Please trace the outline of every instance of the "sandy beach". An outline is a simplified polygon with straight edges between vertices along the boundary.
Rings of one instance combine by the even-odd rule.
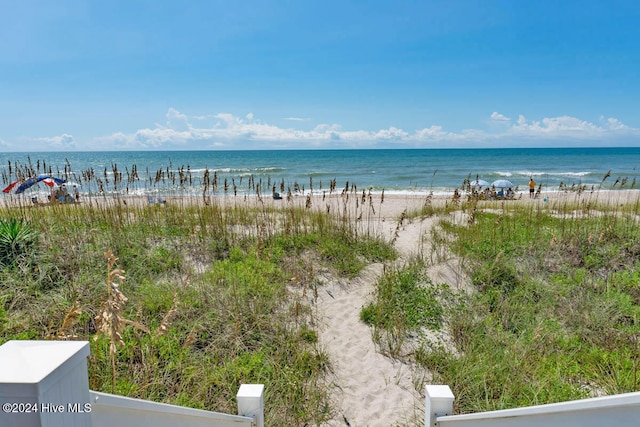
[[[359,320],[360,309],[371,299],[375,281],[382,275],[383,265],[375,264],[365,269],[359,277],[352,281],[324,278],[324,292],[319,293],[320,342],[330,355],[333,366],[331,384],[340,413],[326,426],[388,426],[392,424],[422,420],[424,401],[423,385],[430,381],[429,373],[381,355],[371,339],[371,329]],[[390,196],[376,206],[381,220],[378,224],[382,237],[390,240],[398,230],[394,245],[401,257],[397,262],[402,263],[414,256],[430,257],[426,243],[431,229],[437,225],[438,217],[419,218],[405,222],[402,227],[397,228],[397,219],[402,213],[420,210],[425,202],[425,197],[398,197]],[[528,197],[504,203],[525,203],[551,209],[567,202],[583,202],[594,201],[605,204],[620,204],[639,203],[640,191],[616,191],[591,194],[551,193],[540,199],[530,200]],[[445,256],[445,261],[430,265],[429,275],[433,283],[445,283],[454,289],[465,290],[470,286],[470,282],[455,256]],[[439,205],[451,203],[451,198],[435,198],[432,203]],[[486,202],[487,208],[499,208],[501,203]]]
[[[383,272],[383,264],[371,264],[355,280],[339,279],[327,273],[320,274],[323,285],[317,303],[320,336],[319,343],[330,356],[332,366],[329,383],[333,390],[334,402],[338,412],[326,426],[383,426],[419,420],[423,418],[424,402],[423,385],[430,381],[429,373],[381,355],[371,338],[372,330],[359,319],[360,310],[373,298],[374,284]],[[383,201],[379,195],[357,200],[334,195],[330,197],[315,196],[311,198],[311,208],[341,212],[350,212],[353,220],[367,222],[366,228],[388,241],[393,240],[400,257],[400,264],[416,256],[430,257],[426,240],[432,228],[437,226],[439,217],[417,218],[405,221],[398,228],[398,220],[402,214],[420,211],[427,202],[439,207],[453,202],[451,197],[438,197],[427,200],[426,196],[405,196],[385,195]],[[538,199],[529,199],[526,193],[518,200],[480,202],[480,206],[489,209],[501,209],[507,204],[532,204],[539,208],[553,210],[568,204],[595,203],[606,206],[640,203],[640,190],[621,190],[595,193],[549,193]],[[450,255],[444,257],[445,261],[430,265],[429,276],[434,283],[445,283],[454,289],[465,290],[470,286],[470,281],[456,258]],[[307,202],[306,197],[294,197],[291,201],[265,199],[261,203],[272,208],[291,203],[303,208]]]
[[[336,277],[328,271],[318,271],[320,285],[317,300],[308,302],[316,307],[320,347],[329,355],[330,371],[327,380],[332,393],[335,412],[326,426],[372,427],[415,422],[423,417],[424,405],[423,386],[431,380],[429,373],[382,355],[372,340],[372,330],[360,320],[360,310],[373,298],[374,285],[383,272],[383,264],[370,264],[353,280]],[[423,217],[416,215],[425,205],[442,206],[454,204],[452,197],[428,197],[424,195],[353,195],[327,194],[308,196],[301,195],[275,200],[271,197],[218,197],[214,199],[167,197],[167,205],[176,206],[213,203],[229,206],[236,204],[266,209],[276,209],[293,206],[339,214],[350,219],[361,230],[393,243],[400,256],[396,263],[401,264],[412,258],[420,256],[428,260],[430,279],[435,283],[445,283],[452,288],[463,291],[470,286],[469,280],[457,259],[451,255],[437,257],[438,263],[433,263],[428,244],[431,229],[438,226],[439,216]],[[566,205],[584,206],[638,204],[640,200],[640,190],[619,190],[588,193],[547,193],[536,199],[529,199],[528,193],[515,200],[478,202],[478,209],[502,209],[513,204],[533,205],[537,208],[553,210]],[[161,209],[166,206],[150,206],[146,197],[95,197],[81,199],[81,205],[99,208],[121,204],[129,206],[147,206]],[[47,209],[49,205],[35,206],[27,199],[4,197],[4,205]],[[444,214],[456,219],[461,212],[453,208],[451,213]],[[408,215],[406,221],[398,222],[403,213]]]

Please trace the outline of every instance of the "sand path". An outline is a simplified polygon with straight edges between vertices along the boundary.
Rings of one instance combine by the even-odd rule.
[[[374,285],[383,272],[384,265],[374,264],[369,266],[354,280],[338,279],[327,274],[321,277],[317,305],[317,315],[319,322],[319,344],[330,358],[332,371],[329,385],[333,387],[335,416],[323,426],[329,427],[338,426],[362,427],[420,425],[424,409],[424,401],[419,390],[424,383],[430,380],[427,373],[418,372],[411,366],[384,356],[377,351],[372,339],[372,330],[359,320],[360,311],[373,297]],[[449,253],[445,245],[431,245],[431,231],[437,226],[438,218],[417,219],[406,221],[396,229],[401,212],[406,208],[419,209],[425,199],[396,198],[378,205],[377,219],[380,235],[388,241],[392,240],[401,257],[400,263],[417,256],[423,257],[429,265],[428,274],[433,283],[445,283],[454,289],[474,292],[462,266],[464,262]],[[606,204],[638,203],[640,191],[617,191],[600,194],[548,194],[548,200],[518,200],[509,203],[531,204],[551,210],[562,207],[564,203],[573,202],[597,201]],[[457,210],[448,219],[459,224],[466,222],[466,214]],[[432,334],[434,339],[447,343],[446,331]]]
[[[425,379],[410,366],[384,356],[378,352],[372,338],[372,329],[359,320],[360,310],[371,300],[375,282],[383,274],[383,264],[371,264],[354,280],[339,279],[323,276],[318,298],[318,310],[320,322],[319,344],[330,356],[332,372],[330,385],[334,388],[335,403],[338,413],[326,426],[344,426],[363,427],[404,425],[422,417],[424,402],[415,384],[421,384]],[[399,264],[415,256],[423,256],[425,252],[424,237],[429,235],[431,229],[436,223],[436,219],[430,218],[422,220],[414,220],[404,224],[396,231],[397,222],[388,221],[382,237],[390,240],[396,235],[394,245],[400,255]]]

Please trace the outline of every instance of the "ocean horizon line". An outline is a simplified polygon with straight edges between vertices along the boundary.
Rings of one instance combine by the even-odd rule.
[[[285,152],[289,151],[294,152],[302,151],[319,152],[334,152],[338,151],[342,152],[377,151],[429,151],[468,150],[472,151],[479,150],[511,151],[528,150],[603,150],[618,149],[633,150],[640,149],[640,146],[628,145],[588,145],[544,146],[537,144],[536,145],[508,146],[464,147],[377,147],[355,148],[351,147],[339,148],[335,147],[325,148],[312,147],[306,148],[299,147],[295,148],[286,147],[278,148],[271,147],[262,149],[258,148],[251,148],[247,149],[237,148],[196,148],[146,149],[133,149],[85,150],[81,149],[67,150],[12,151],[2,151],[1,154],[26,154],[30,156],[34,154],[50,154],[73,153],[81,154],[86,153],[119,153],[124,152],[131,153],[135,153],[208,152]]]

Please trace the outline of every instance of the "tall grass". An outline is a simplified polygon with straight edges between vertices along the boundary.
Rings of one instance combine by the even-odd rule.
[[[90,341],[89,378],[91,389],[217,411],[235,412],[235,394],[241,383],[264,383],[267,391],[266,421],[271,425],[317,424],[329,418],[332,412],[328,391],[322,380],[331,361],[318,345],[313,313],[309,305],[314,279],[313,264],[319,262],[345,276],[354,276],[366,263],[394,258],[394,251],[366,234],[356,237],[353,227],[347,227],[337,214],[292,207],[273,209],[258,204],[220,203],[212,197],[207,205],[191,200],[159,206],[135,205],[116,198],[106,203],[87,202],[79,205],[24,206],[0,209],[0,217],[20,217],[21,226],[34,233],[33,262],[16,269],[10,266],[0,267],[0,339],[78,339]],[[105,275],[105,251],[108,262]]]
[[[361,311],[361,318],[374,327],[374,337],[386,353],[427,369],[433,375],[432,382],[450,384],[456,397],[456,411],[464,413],[549,403],[602,395],[640,390],[640,293],[638,285],[640,278],[640,211],[638,203],[624,204],[615,195],[593,192],[587,196],[565,197],[562,201],[522,203],[457,199],[434,207],[428,198],[421,212],[410,212],[409,216],[440,216],[440,226],[429,235],[431,257],[426,264],[388,270],[376,286],[374,300]],[[441,254],[451,251],[461,260],[473,284],[474,291],[455,294],[445,287],[434,286],[423,274],[430,263],[442,262]],[[454,210],[464,211],[466,221],[454,222],[450,214]],[[430,321],[419,323],[415,313],[425,316]],[[428,332],[439,328],[442,335],[436,338]]]
[[[597,202],[589,204],[566,202],[540,209],[539,205],[504,205],[501,214],[478,211],[472,224],[459,225],[445,223],[443,229],[458,236],[451,247],[468,262],[467,269],[478,292],[464,296],[459,305],[448,313],[447,323],[456,351],[425,345],[416,355],[416,361],[434,372],[434,381],[450,384],[456,396],[456,404],[460,412],[490,410],[561,401],[598,395],[636,391],[640,388],[638,376],[638,338],[640,334],[640,301],[637,284],[640,273],[640,227],[637,220],[638,209]]]

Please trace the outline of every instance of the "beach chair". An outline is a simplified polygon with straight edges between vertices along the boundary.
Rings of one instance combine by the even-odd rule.
[[[148,203],[151,204],[155,204],[155,200],[152,196],[148,196]]]
[[[164,204],[166,204],[166,200],[165,200],[161,197],[160,196],[156,198],[157,202],[157,203]]]
[[[39,204],[39,202],[37,196],[35,196],[31,198],[32,203],[35,204]]]

